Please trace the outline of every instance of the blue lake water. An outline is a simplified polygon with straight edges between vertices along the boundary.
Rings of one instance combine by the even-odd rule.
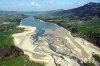
[[[41,30],[50,29],[55,29],[57,26],[54,24],[46,22],[44,22],[38,19],[32,18],[34,17],[30,17],[23,19],[21,22],[22,25],[30,26],[34,26],[38,29],[43,29]]]
[[[43,36],[41,35],[45,33],[45,29],[52,29],[52,30],[56,29],[57,25],[51,23],[40,21],[42,20],[36,19],[31,16],[31,17],[26,18],[21,21],[21,25],[30,26],[36,27],[37,28],[36,33],[37,31],[36,36],[36,37]]]

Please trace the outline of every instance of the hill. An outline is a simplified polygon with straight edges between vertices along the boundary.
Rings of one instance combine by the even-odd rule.
[[[86,4],[86,5],[76,8],[68,10],[61,10],[61,11],[59,10],[55,11],[51,11],[47,13],[43,13],[41,14],[35,15],[35,18],[37,18],[45,21],[48,22],[54,23],[67,29],[73,33],[77,33],[74,35],[78,34],[77,36],[81,37],[93,43],[97,46],[100,47],[100,40],[99,42],[100,38],[100,3],[92,3],[93,2]]]
[[[54,10],[56,11],[50,11],[52,12],[48,13],[48,15],[55,16],[59,16],[63,18],[67,18],[74,19],[72,18],[76,19],[74,18],[79,19],[88,19],[95,16],[96,17],[100,17],[100,3],[95,3],[91,2],[83,6],[76,8],[68,10],[60,10],[62,11],[58,10],[60,11],[56,10],[58,11]],[[46,14],[47,14],[47,13],[46,12]]]

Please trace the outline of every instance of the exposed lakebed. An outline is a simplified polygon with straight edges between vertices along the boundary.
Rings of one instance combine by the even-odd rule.
[[[52,59],[51,60],[52,62],[49,61],[49,63],[54,64],[54,65],[51,66],[57,66],[56,64],[60,64],[60,66],[82,66],[75,60],[91,61],[91,59],[92,61],[91,56],[93,52],[97,54],[100,54],[99,51],[100,49],[99,49],[95,47],[90,43],[86,41],[81,38],[76,38],[71,35],[70,32],[62,27],[58,26],[54,24],[42,21],[43,20],[36,19],[32,17],[28,17],[28,18],[23,19],[21,23],[21,25],[36,27],[36,32],[35,37],[34,39],[34,35],[33,37],[33,41],[36,37],[37,38],[38,38],[34,43],[34,41],[32,43],[33,45],[32,52],[35,53],[33,57],[38,60],[45,60],[43,59],[47,60],[47,58],[49,58],[48,60]],[[90,59],[88,60],[83,60],[85,59]],[[39,56],[36,54],[40,54]],[[25,39],[27,39],[26,37]]]
[[[36,29],[36,35],[35,36],[37,37],[42,36],[45,32],[46,29],[55,30],[58,26],[54,24],[42,21],[43,20],[35,19],[34,17],[30,16],[31,17],[26,18],[21,21],[21,25],[29,26],[36,27],[37,31]]]

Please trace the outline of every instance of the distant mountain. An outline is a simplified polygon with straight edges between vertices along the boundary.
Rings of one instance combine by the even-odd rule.
[[[95,16],[100,17],[100,3],[96,3],[90,2],[92,3],[89,3],[83,6],[76,8],[68,10],[63,10],[55,12],[50,11],[53,13],[49,13],[50,15],[57,16],[65,17],[70,18],[74,17],[79,19],[83,19],[93,17]]]
[[[3,14],[17,14],[19,12],[13,11],[6,11],[0,10],[0,15]]]
[[[64,9],[60,9],[56,10],[47,11],[44,13],[54,13],[62,11],[64,11]]]
[[[0,10],[0,14],[6,14],[7,12],[8,11],[4,11]]]

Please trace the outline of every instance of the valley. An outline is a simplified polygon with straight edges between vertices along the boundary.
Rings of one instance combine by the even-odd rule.
[[[4,11],[0,10],[0,66],[100,66],[100,3],[97,3],[91,2],[82,6],[75,8],[67,10],[63,9],[47,11],[36,11],[32,12],[16,11]],[[36,3],[32,3],[33,6]]]

